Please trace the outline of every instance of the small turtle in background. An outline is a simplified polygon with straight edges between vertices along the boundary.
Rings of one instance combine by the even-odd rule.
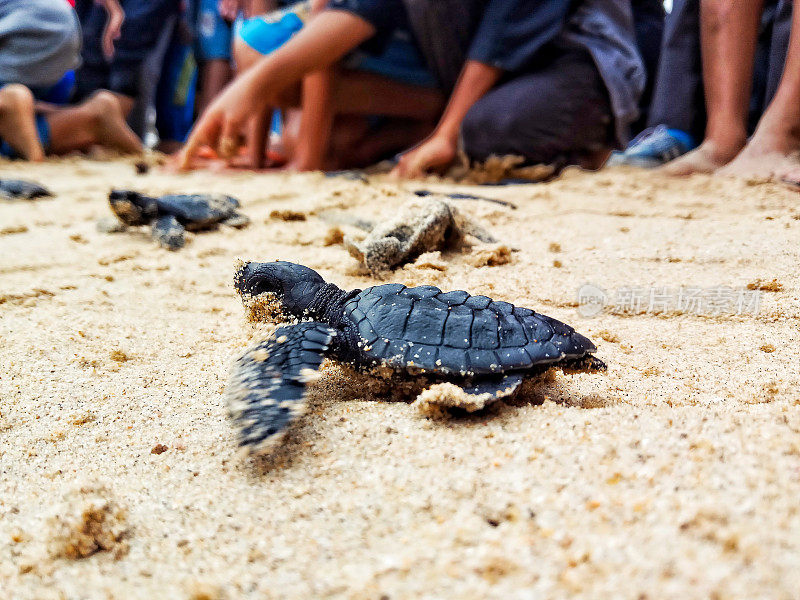
[[[9,199],[33,199],[43,197],[52,197],[53,195],[48,189],[38,183],[22,180],[0,179],[0,198]]]
[[[463,394],[482,400],[468,411],[516,393],[524,379],[539,375],[552,367],[585,372],[605,370],[605,364],[592,355],[597,350],[592,342],[567,325],[532,310],[463,291],[443,292],[435,286],[408,287],[396,283],[346,291],[326,281],[312,269],[293,263],[278,261],[267,263],[246,263],[238,269],[233,283],[245,301],[260,297],[279,302],[280,308],[302,321],[278,327],[272,335],[249,349],[236,361],[226,393],[230,413],[239,428],[240,445],[252,452],[269,449],[279,439],[296,415],[303,413],[308,383],[314,380],[326,356],[365,372],[380,366],[407,378],[423,376],[432,381],[456,385]]]
[[[119,220],[127,226],[152,225],[152,237],[159,245],[170,250],[177,250],[185,245],[185,231],[195,231],[213,229],[221,224],[241,229],[251,222],[248,217],[237,211],[240,205],[238,200],[230,196],[219,194],[172,194],[154,198],[130,190],[112,190],[109,195],[109,202],[112,210]]]
[[[342,243],[351,255],[362,263],[372,274],[377,276],[411,261],[418,256],[426,252],[461,246],[471,236],[484,243],[496,243],[496,239],[480,225],[471,220],[449,203],[438,199],[428,198],[409,202],[404,210],[394,218],[373,226],[371,230],[363,240],[357,240],[347,235]]]

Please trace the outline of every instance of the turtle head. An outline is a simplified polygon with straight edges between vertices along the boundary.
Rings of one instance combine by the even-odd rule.
[[[281,261],[263,263],[253,262],[244,263],[238,268],[234,278],[234,285],[236,289],[243,298],[251,298],[266,293],[274,294],[288,312],[297,317],[305,316],[310,309],[312,302],[326,286],[324,279],[312,269],[298,264]]]
[[[150,223],[158,217],[158,205],[155,199],[141,194],[137,192],[126,190],[112,190],[109,194],[109,203],[112,210],[119,219],[125,224],[131,226],[142,225]]]

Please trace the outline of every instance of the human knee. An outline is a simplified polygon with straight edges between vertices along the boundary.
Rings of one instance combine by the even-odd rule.
[[[234,40],[232,54],[237,72],[242,73],[251,67],[262,55],[247,44],[244,40],[239,37]]]
[[[701,18],[706,26],[714,30],[720,29],[730,18],[732,12],[737,3],[737,0],[702,0],[701,5]]]
[[[32,108],[34,103],[34,98],[30,89],[23,85],[19,84],[10,84],[3,87],[0,91],[0,103],[3,107],[16,109],[29,107]]]
[[[464,152],[471,158],[475,160],[483,160],[492,154],[503,153],[499,146],[506,140],[515,129],[515,116],[513,111],[495,111],[478,103],[468,112],[461,125],[461,135]]]
[[[113,93],[105,90],[100,90],[93,94],[83,107],[93,122],[97,123],[104,122],[107,118],[120,110],[120,106],[119,101]]]

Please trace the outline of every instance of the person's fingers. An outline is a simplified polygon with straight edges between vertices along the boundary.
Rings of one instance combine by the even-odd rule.
[[[113,32],[114,36],[114,40],[120,38],[122,26],[125,20],[125,16],[124,12],[120,11],[115,13],[109,20],[110,24],[110,28]]]
[[[398,179],[401,178],[405,178],[408,165],[408,161],[409,153],[401,155],[399,159],[397,164],[392,170],[390,174],[393,177]]]
[[[105,57],[109,62],[113,57],[115,52],[114,41],[121,37],[121,30],[125,19],[125,15],[123,11],[114,11],[109,14],[102,38],[102,49]]]
[[[213,146],[215,145],[217,135],[220,129],[219,121],[214,115],[206,114],[200,118],[191,132],[187,141],[181,153],[179,163],[181,169],[189,169],[192,160],[196,155],[200,147],[205,144]]]
[[[410,156],[407,164],[404,170],[404,178],[413,179],[420,177],[425,167],[425,159],[422,153],[417,152]]]
[[[238,149],[238,141],[241,128],[239,123],[231,119],[226,119],[222,126],[222,132],[219,138],[217,150],[221,158],[228,160],[234,157]]]
[[[105,59],[109,62],[113,57],[114,52],[112,24],[109,22],[106,26],[103,32],[101,41],[103,54]]]
[[[104,34],[102,42],[103,48],[103,53],[106,60],[109,61],[113,58],[113,54],[114,50],[113,43],[110,38],[108,34]]]
[[[220,0],[218,3],[218,10],[220,14],[225,20],[232,21],[236,18],[239,8],[239,3],[235,1],[227,0]]]

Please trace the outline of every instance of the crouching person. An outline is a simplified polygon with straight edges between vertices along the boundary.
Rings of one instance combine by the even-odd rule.
[[[9,0],[0,3],[0,156],[40,161],[46,153],[63,154],[78,150],[87,150],[94,145],[101,145],[126,153],[141,151],[140,141],[126,125],[118,99],[107,92],[97,92],[79,106],[57,106],[40,100],[57,101],[55,91],[61,92],[70,81],[70,70],[79,65],[80,31],[76,15],[67,3],[50,0]]]
[[[637,103],[645,83],[645,70],[636,46],[630,1],[618,0],[404,0],[412,27],[424,56],[445,89],[452,89],[449,103],[433,134],[425,142],[403,155],[394,173],[400,177],[417,177],[428,171],[446,168],[456,157],[459,139],[466,155],[473,161],[483,161],[492,155],[519,155],[529,164],[549,164],[559,169],[569,164],[599,169],[612,149],[626,143],[629,125],[638,117]]]

